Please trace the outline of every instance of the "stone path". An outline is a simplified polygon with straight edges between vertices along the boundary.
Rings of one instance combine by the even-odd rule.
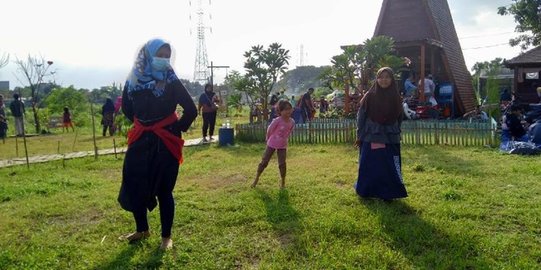
[[[56,154],[35,156],[29,157],[29,163],[39,163],[52,161],[57,160],[79,158],[91,156],[94,156],[94,151],[84,151],[80,152],[74,152],[63,154]],[[26,163],[26,157],[21,157],[19,158],[10,159],[4,160],[0,160],[0,168],[27,164]],[[197,139],[192,139],[186,140],[184,146],[187,147],[199,145],[203,144],[201,138]],[[98,155],[108,155],[115,154],[115,150],[113,147],[112,149],[108,149],[98,150]],[[117,154],[125,153],[128,147],[120,147],[116,149]],[[210,143],[218,142],[219,140],[218,136],[214,136],[217,138]]]

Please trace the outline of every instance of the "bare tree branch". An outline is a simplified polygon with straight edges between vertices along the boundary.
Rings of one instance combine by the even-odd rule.
[[[39,103],[38,96],[43,79],[46,75],[50,75],[50,71],[48,74],[49,67],[54,63],[51,61],[45,61],[43,57],[34,57],[29,55],[26,61],[16,58],[15,63],[17,66],[17,71],[22,74],[24,78],[29,85],[31,90],[31,100],[32,108],[34,119],[34,124],[36,129],[36,133],[40,134],[39,133],[41,129],[40,126],[38,114],[39,108]],[[22,82],[23,81],[16,76],[18,80]]]
[[[9,54],[4,53],[0,58],[0,68],[2,68],[6,66],[9,62]]]

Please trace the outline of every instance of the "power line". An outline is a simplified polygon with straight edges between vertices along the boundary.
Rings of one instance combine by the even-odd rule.
[[[484,46],[479,47],[465,48],[461,50],[470,50],[479,49],[495,47],[506,45],[509,45],[509,43],[499,43],[501,44],[496,44]]]
[[[481,35],[476,35],[461,37],[458,39],[466,39],[475,38],[486,37],[497,36],[509,34],[514,33],[516,32],[510,31],[512,32],[507,32],[497,33]]]

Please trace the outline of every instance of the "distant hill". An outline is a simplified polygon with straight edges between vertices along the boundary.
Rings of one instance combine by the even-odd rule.
[[[295,95],[306,92],[307,89],[311,87],[315,88],[323,86],[319,78],[319,77],[325,67],[305,66],[301,66],[294,69],[287,71],[283,78],[275,85],[273,92],[283,90],[281,89],[286,89],[286,93],[290,94]]]

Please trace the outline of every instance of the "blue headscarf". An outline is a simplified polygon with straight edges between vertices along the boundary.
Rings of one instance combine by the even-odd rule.
[[[170,45],[162,39],[151,39],[141,49],[139,52],[133,67],[126,82],[128,93],[131,93],[135,91],[148,90],[152,91],[155,96],[161,96],[164,92],[164,85],[161,89],[157,87],[157,81],[165,81],[166,84],[178,79],[174,71],[171,66],[166,72],[153,70],[152,65],[152,60],[160,48],[165,45]]]

